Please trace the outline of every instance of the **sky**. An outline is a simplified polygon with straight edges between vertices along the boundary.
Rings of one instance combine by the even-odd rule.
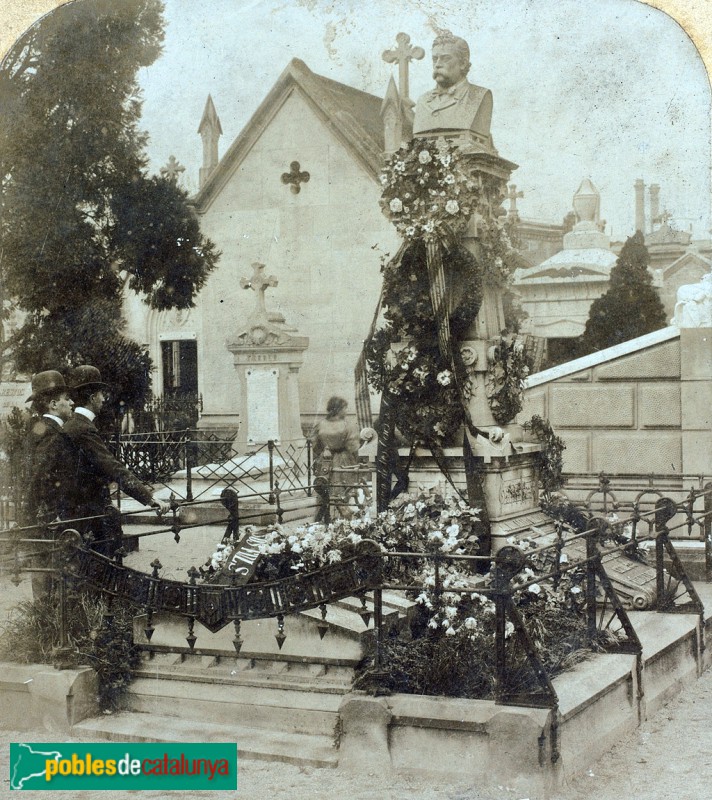
[[[435,26],[448,28],[468,41],[472,55],[471,82],[491,89],[494,95],[493,138],[501,156],[520,165],[511,179],[525,195],[517,202],[522,217],[560,223],[582,178],[589,177],[601,193],[601,215],[614,239],[622,240],[634,231],[634,180],[660,184],[661,209],[671,212],[673,225],[703,239],[710,236],[710,86],[702,60],[684,31],[667,14],[633,0],[428,0],[209,0],[165,0],[167,25],[164,55],[139,75],[144,94],[143,125],[150,135],[148,151],[152,170],[158,170],[173,154],[186,168],[182,185],[194,192],[203,151],[197,129],[208,93],[212,94],[224,134],[219,143],[222,156],[293,57],[303,59],[312,71],[382,97],[392,73],[397,79],[397,68],[382,61],[381,52],[394,46],[396,34],[402,30],[427,51],[424,60],[411,62],[410,85],[413,99],[432,87],[430,51]]]

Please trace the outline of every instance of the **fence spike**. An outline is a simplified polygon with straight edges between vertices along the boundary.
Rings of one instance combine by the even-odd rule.
[[[327,611],[327,607],[325,603],[323,603],[319,606],[321,613],[321,619],[317,622],[317,626],[320,638],[323,639],[329,628],[329,624],[326,620]]]
[[[277,641],[279,649],[281,650],[285,640],[286,640],[286,635],[284,632],[284,615],[281,614],[277,616],[278,631],[275,637]]]

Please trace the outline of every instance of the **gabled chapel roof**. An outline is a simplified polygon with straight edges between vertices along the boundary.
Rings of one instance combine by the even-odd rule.
[[[384,130],[380,112],[383,99],[312,72],[304,62],[296,58],[291,60],[263,101],[224,155],[194,198],[198,210],[207,204],[246,155],[270,122],[277,110],[294,90],[301,91],[319,118],[353,155],[375,181],[381,168],[384,145]]]

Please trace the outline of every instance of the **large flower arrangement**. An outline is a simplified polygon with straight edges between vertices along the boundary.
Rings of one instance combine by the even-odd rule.
[[[462,340],[475,321],[481,302],[483,281],[504,288],[513,269],[512,252],[507,235],[492,219],[487,205],[497,193],[488,176],[473,177],[465,155],[444,139],[433,142],[416,139],[392,155],[383,172],[381,207],[406,241],[398,256],[382,265],[384,324],[367,339],[365,351],[371,386],[380,392],[387,392],[401,433],[413,444],[440,447],[451,443],[464,421],[462,396],[466,391],[468,376],[456,346],[451,359],[442,355],[438,342],[438,324],[433,311],[428,263],[435,245],[442,260],[451,339]],[[460,240],[474,211],[479,212],[477,257],[461,244]]]
[[[441,138],[434,144],[428,141],[414,139],[408,144],[400,148],[388,161],[381,176],[383,190],[380,202],[383,211],[395,225],[399,233],[407,240],[426,239],[448,239],[452,234],[463,231],[479,201],[479,186],[469,173],[465,162],[457,147]]]
[[[436,491],[400,495],[388,510],[372,518],[368,515],[355,519],[339,519],[329,524],[311,523],[291,529],[276,524],[260,547],[262,556],[253,580],[271,580],[302,572],[309,572],[328,564],[336,563],[356,553],[356,546],[364,539],[375,541],[386,551],[418,553],[451,553],[475,555],[479,553],[479,540],[475,528],[478,518],[478,510],[470,508],[462,499]],[[411,579],[420,579],[423,562],[416,558],[400,574]]]

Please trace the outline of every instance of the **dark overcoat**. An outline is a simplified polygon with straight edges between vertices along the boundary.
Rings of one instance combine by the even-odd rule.
[[[145,505],[150,505],[152,501],[152,489],[141,482],[112,454],[102,439],[94,423],[85,416],[75,412],[70,420],[64,425],[63,436],[66,446],[66,464],[68,479],[64,500],[64,519],[103,515],[111,505],[109,483],[118,482],[122,491]],[[82,533],[91,531],[97,540],[105,538],[103,529],[95,522],[74,525]]]

